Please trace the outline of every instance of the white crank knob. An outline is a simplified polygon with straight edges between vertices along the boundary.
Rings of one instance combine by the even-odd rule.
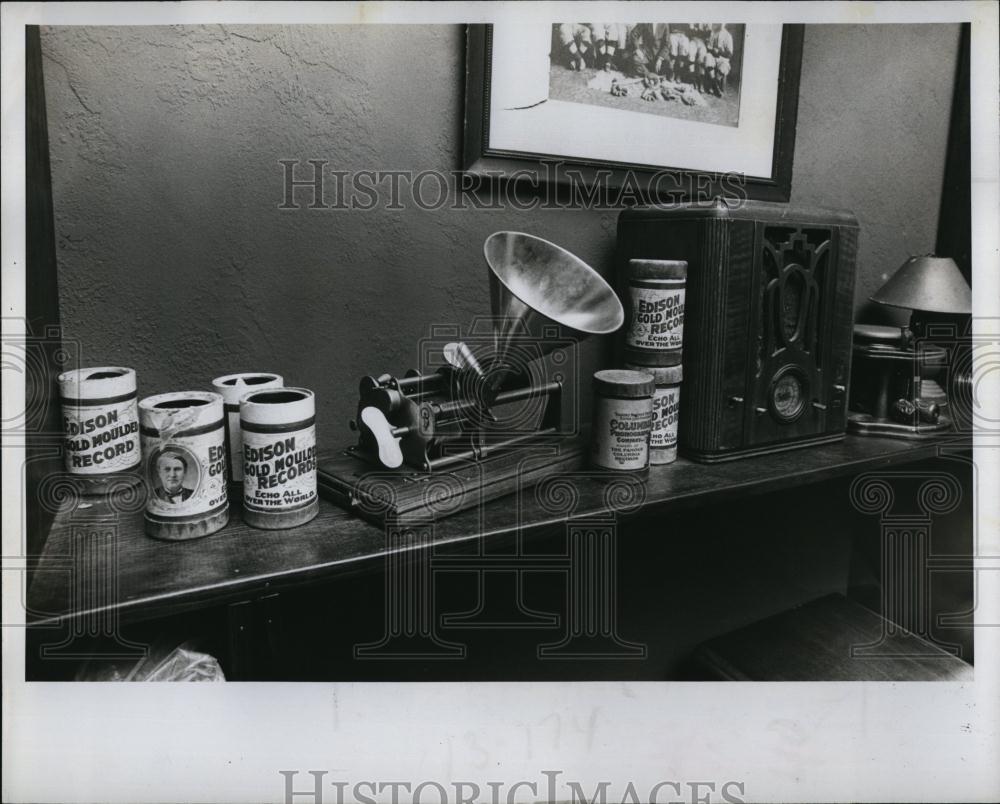
[[[403,464],[403,456],[399,445],[400,439],[394,434],[392,426],[381,411],[377,408],[368,406],[362,409],[361,420],[375,438],[378,445],[378,455],[380,463],[387,468],[397,468]]]

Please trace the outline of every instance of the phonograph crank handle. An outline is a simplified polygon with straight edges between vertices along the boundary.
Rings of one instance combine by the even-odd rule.
[[[382,412],[377,408],[369,406],[364,408],[361,412],[361,420],[371,433],[377,444],[379,461],[388,468],[398,468],[403,462],[403,456],[399,445],[400,437],[410,432],[410,427],[392,427]]]

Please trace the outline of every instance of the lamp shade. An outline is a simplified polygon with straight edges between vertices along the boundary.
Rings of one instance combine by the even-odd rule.
[[[895,273],[871,298],[873,302],[892,306],[930,312],[957,314],[971,314],[971,290],[954,261],[950,258],[925,255],[908,259]]]

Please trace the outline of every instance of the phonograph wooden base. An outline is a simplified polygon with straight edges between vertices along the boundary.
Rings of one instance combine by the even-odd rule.
[[[887,419],[881,419],[869,414],[849,412],[847,428],[849,433],[917,440],[938,438],[944,433],[950,431],[952,427],[951,419],[943,413],[936,423],[923,422],[916,424],[906,424]]]
[[[486,458],[457,463],[439,471],[424,472],[405,465],[395,469],[384,468],[359,457],[356,447],[350,447],[333,456],[321,459],[318,465],[318,486],[322,496],[372,522],[382,525],[387,522],[399,524],[426,522],[454,514],[532,486],[551,474],[581,468],[586,457],[584,440],[578,438],[562,438],[508,449]]]

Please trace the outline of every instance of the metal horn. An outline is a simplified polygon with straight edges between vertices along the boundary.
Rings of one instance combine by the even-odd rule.
[[[545,343],[543,331],[546,325],[560,325],[570,336],[581,338],[594,334],[610,334],[619,329],[624,321],[624,311],[618,297],[608,283],[589,265],[568,251],[544,239],[520,232],[500,231],[488,236],[484,245],[484,255],[490,271],[491,308],[494,318],[494,352],[487,371],[489,387],[495,391],[514,370],[505,364],[513,337],[526,335],[536,338],[540,354],[547,354],[556,345]]]

